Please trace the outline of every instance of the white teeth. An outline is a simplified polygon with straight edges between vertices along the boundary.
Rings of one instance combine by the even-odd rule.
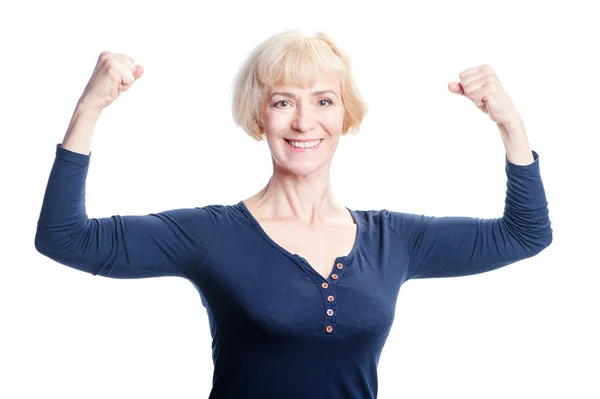
[[[322,140],[323,139],[314,141],[306,142],[299,142],[288,140],[287,141],[293,146],[297,148],[309,148],[317,146]]]

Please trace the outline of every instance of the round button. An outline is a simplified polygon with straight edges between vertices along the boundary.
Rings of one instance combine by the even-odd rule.
[[[332,309],[328,309],[327,311],[327,315],[330,316],[331,316],[335,313],[334,312]]]
[[[333,331],[333,327],[329,325],[326,327],[326,329],[327,333],[331,333]]]
[[[339,268],[339,270],[343,269],[343,265],[342,263],[338,263],[336,266],[338,270]]]
[[[323,289],[327,289],[329,285],[328,284],[327,282],[323,282],[321,285]]]
[[[334,297],[335,296],[331,295],[327,297],[327,299],[329,302],[333,302],[334,301]]]
[[[332,274],[331,277],[333,280],[336,280],[340,277],[336,274]]]

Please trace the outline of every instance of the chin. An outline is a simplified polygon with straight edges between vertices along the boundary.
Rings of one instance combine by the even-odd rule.
[[[299,162],[285,162],[283,163],[278,163],[277,169],[284,174],[288,174],[298,176],[308,176],[313,174],[319,171],[325,164],[316,164],[312,162],[303,164]]]

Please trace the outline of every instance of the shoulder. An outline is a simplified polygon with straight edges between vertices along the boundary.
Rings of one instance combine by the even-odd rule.
[[[219,219],[231,217],[236,218],[243,216],[243,212],[240,207],[239,203],[235,204],[209,204],[198,206],[191,208],[187,208],[187,211],[194,214],[198,217],[214,219],[215,221]]]
[[[213,220],[215,222],[219,221],[223,219],[231,221],[237,221],[248,222],[248,217],[247,212],[242,201],[230,204],[209,204],[192,208],[189,208],[189,211],[194,212],[200,217]]]
[[[379,234],[391,234],[399,236],[407,241],[411,241],[414,236],[427,224],[431,217],[422,214],[396,211],[385,209],[379,209],[375,210],[351,210],[364,226],[365,230],[376,232]]]
[[[216,228],[224,218],[239,218],[242,214],[236,205],[216,204],[209,204],[198,206],[176,208],[150,214],[161,219],[166,222],[184,227],[192,228],[195,230],[212,230]]]
[[[392,228],[399,227],[400,224],[404,224],[423,223],[428,217],[422,214],[394,211],[384,208],[385,209],[367,210],[351,210],[351,212],[363,221],[369,223],[389,224]]]

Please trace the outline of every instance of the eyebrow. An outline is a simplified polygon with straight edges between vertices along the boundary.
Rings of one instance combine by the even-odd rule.
[[[276,95],[279,95],[291,97],[295,99],[297,98],[295,94],[288,92],[275,92],[269,97],[272,97]],[[314,96],[321,95],[328,93],[330,93],[337,97],[337,95],[331,90],[323,90],[319,91],[315,91],[311,94]]]

